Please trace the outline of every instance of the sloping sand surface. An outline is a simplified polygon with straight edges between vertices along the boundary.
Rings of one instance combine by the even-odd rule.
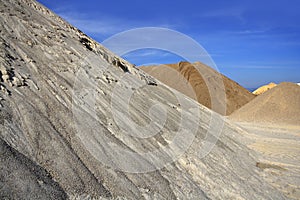
[[[0,199],[18,199],[21,195],[23,199],[66,199],[67,196],[62,189],[56,182],[51,179],[52,178],[44,169],[37,165],[32,161],[11,147],[4,141],[0,137],[0,187]]]
[[[284,82],[280,84],[276,87],[257,97],[252,101],[233,113],[229,118],[236,121],[248,122],[269,123],[274,125],[295,126],[300,126],[300,87],[293,83]]]
[[[203,105],[221,114],[225,114],[219,110],[218,106],[212,108],[211,97],[207,84],[210,84],[214,90],[211,92],[215,92],[222,87],[225,89],[226,99],[226,115],[230,114],[250,101],[255,97],[253,94],[232,80],[220,74],[216,71],[210,67],[204,64],[197,62],[192,64],[188,62],[178,62],[180,63],[155,66],[143,66],[139,68],[156,78],[167,85],[196,100]],[[218,75],[223,81],[223,86],[217,81]],[[222,97],[218,98],[219,104],[222,104],[225,100],[225,98],[222,102]],[[201,75],[198,71],[193,65],[195,65],[201,69]],[[207,82],[205,82],[203,76],[207,76]]]

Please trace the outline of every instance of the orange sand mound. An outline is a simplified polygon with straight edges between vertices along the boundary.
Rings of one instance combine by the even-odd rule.
[[[199,62],[194,63],[192,64],[188,62],[178,62],[180,63],[155,66],[143,66],[139,68],[156,78],[162,82],[177,90],[186,95],[196,100],[203,105],[219,113],[228,115],[252,100],[256,96],[232,80],[220,74],[216,71],[210,67]],[[218,103],[221,104],[226,101],[226,113],[222,112],[222,110],[217,106],[212,107],[211,95],[209,91],[216,92],[223,88],[225,89],[226,99],[221,97],[218,99],[218,94],[216,95]],[[198,66],[201,72],[199,75],[198,70],[194,66]],[[210,91],[208,88],[208,84],[210,84]],[[219,84],[223,82],[224,86]],[[222,81],[218,81],[218,76],[219,78]],[[205,81],[204,76],[205,76],[207,81]]]

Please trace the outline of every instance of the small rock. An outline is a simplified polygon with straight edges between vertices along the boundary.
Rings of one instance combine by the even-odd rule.
[[[61,85],[60,86],[61,89],[66,91],[67,90],[68,90],[65,86]]]
[[[23,86],[24,85],[24,81],[23,81],[20,79],[16,77],[13,77],[13,82],[12,80],[13,85],[17,86],[18,87]]]
[[[7,75],[8,73],[5,67],[1,66],[0,67],[0,71],[2,75]]]
[[[0,89],[4,94],[9,95],[10,95],[10,91],[6,89],[6,87],[2,85],[0,85]]]
[[[6,74],[2,75],[2,77],[3,81],[7,83],[8,81],[9,83],[10,76]]]
[[[37,180],[37,182],[41,185],[43,185],[45,183],[41,180]]]

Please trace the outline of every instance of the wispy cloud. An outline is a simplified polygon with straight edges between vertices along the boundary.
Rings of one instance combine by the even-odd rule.
[[[233,32],[228,32],[231,33],[241,35],[251,35],[264,34],[269,30],[265,29],[263,30],[244,30]]]
[[[124,58],[127,60],[129,60],[134,63],[138,65],[153,65],[160,64],[165,61],[175,60],[174,63],[177,59],[179,61],[183,59],[181,59],[176,55],[170,52],[164,51],[157,49],[143,49],[131,52],[130,52],[122,56]]]
[[[240,65],[242,66],[233,67],[231,68],[242,69],[282,69],[285,67],[281,66],[277,66],[263,65]]]
[[[283,42],[279,43],[279,45],[288,46],[300,46],[300,41],[291,41],[289,42]],[[299,64],[300,66],[300,63]]]
[[[231,8],[221,9],[213,10],[206,12],[201,15],[202,17],[211,18],[227,17],[231,17],[236,18],[242,21],[244,21],[243,15],[244,11],[244,8],[242,7],[233,7],[235,8]]]
[[[281,69],[295,69],[299,68],[299,65],[300,63],[289,63],[288,61],[285,63],[260,63],[246,64],[246,65],[244,64],[232,66],[223,66],[223,68],[232,69],[253,69],[257,70],[262,69],[260,70],[268,69],[272,70]]]
[[[66,11],[62,11],[64,12],[58,12],[59,15],[67,21],[81,30],[86,33],[96,35],[94,34],[98,34],[101,36],[110,36],[120,32],[140,27],[153,26],[153,24],[158,27],[171,28],[175,28],[175,25],[165,24],[167,23],[153,22],[146,22],[142,21],[126,20],[119,18],[109,16],[109,17],[105,16],[90,18],[88,15],[68,12]]]
[[[148,49],[141,51],[137,51],[129,53],[130,54],[124,55],[127,57],[132,57],[130,58],[136,57],[140,57],[153,56],[158,57],[156,56],[162,57],[166,57],[172,55],[172,53],[165,52],[158,50],[150,49],[146,50]]]
[[[60,16],[69,22],[83,31],[88,33],[105,35],[109,35],[120,32],[121,31],[129,29],[134,27],[134,26],[117,19],[108,18],[98,19],[89,19],[84,16],[74,16],[73,14],[67,13],[61,13]]]

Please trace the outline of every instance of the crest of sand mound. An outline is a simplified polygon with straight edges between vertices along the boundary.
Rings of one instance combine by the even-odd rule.
[[[253,94],[258,95],[265,93],[265,92],[274,87],[278,85],[272,82],[268,84],[260,87],[253,92]]]
[[[257,97],[252,101],[233,113],[230,118],[236,121],[254,122],[265,123],[279,124],[300,125],[300,87],[293,83],[284,82],[280,84],[276,87]]]
[[[230,114],[252,100],[255,96],[250,92],[241,86],[237,83],[223,75],[221,75],[216,71],[210,67],[202,63],[198,62],[192,64],[188,62],[178,62],[180,63],[154,66],[143,66],[139,68],[156,78],[167,85],[192,98],[200,103],[205,106],[221,114],[224,114],[218,111],[218,107],[212,109],[211,99],[211,95],[208,88],[207,84],[211,84],[212,88],[218,88],[222,87],[225,89],[226,99],[226,115]],[[220,86],[220,82],[216,81],[218,76],[222,78],[221,84],[225,84]],[[196,65],[201,71],[201,75],[198,71],[194,66]],[[206,82],[203,77],[205,75],[209,76]],[[218,103],[222,103],[221,97]]]

